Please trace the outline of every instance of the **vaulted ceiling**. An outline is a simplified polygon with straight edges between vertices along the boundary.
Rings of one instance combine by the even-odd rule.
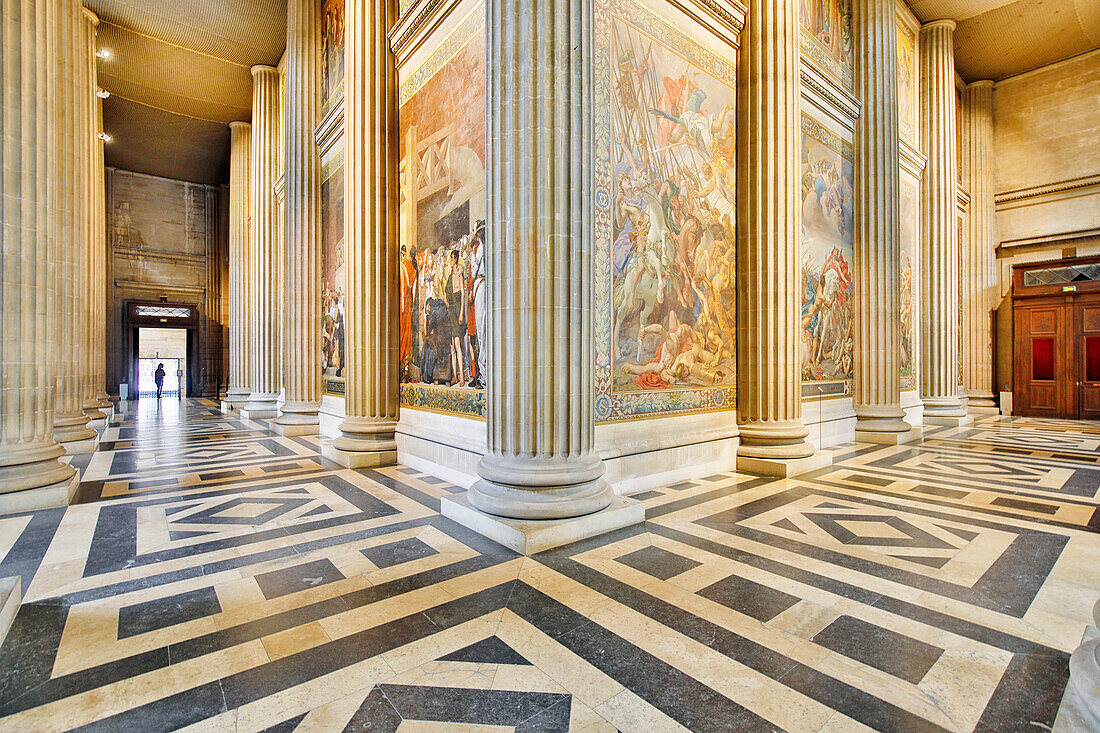
[[[955,37],[956,69],[967,82],[985,79],[999,80],[1053,63],[1100,47],[1100,0],[909,0],[910,7],[922,22],[950,18],[958,22]]]
[[[106,164],[150,174],[214,184],[228,180],[228,121],[251,119],[251,65],[278,63],[286,44],[286,0],[85,0],[85,5],[99,16],[97,47],[111,51],[110,58],[98,60],[99,85],[113,95],[104,103],[104,128],[114,139],[106,148]]]

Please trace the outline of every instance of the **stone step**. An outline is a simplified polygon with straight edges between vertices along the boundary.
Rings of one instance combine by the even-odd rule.
[[[0,645],[1,645],[15,617],[21,602],[21,577],[0,578]]]

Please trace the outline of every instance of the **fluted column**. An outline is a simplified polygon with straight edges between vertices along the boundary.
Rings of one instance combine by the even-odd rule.
[[[963,184],[970,193],[970,210],[966,220],[966,250],[963,254],[961,275],[963,306],[962,340],[963,358],[963,383],[969,399],[970,412],[995,412],[991,320],[995,302],[997,283],[995,248],[993,121],[993,82],[988,80],[971,83],[964,92],[964,111],[960,136]]]
[[[81,366],[82,409],[94,426],[106,426],[106,414],[100,410],[99,394],[103,387],[95,383],[98,375],[97,364],[105,355],[105,343],[101,340],[98,325],[100,313],[97,307],[97,279],[103,278],[103,265],[98,261],[97,222],[97,183],[96,168],[100,143],[97,137],[96,88],[95,40],[99,17],[83,7],[80,26],[81,40],[79,47],[77,87],[80,138],[77,142],[78,147],[81,183],[83,219],[80,224],[83,229],[85,259],[81,272],[83,283],[80,306],[84,312],[84,360]]]
[[[921,315],[920,384],[926,422],[956,424],[966,415],[966,409],[958,395],[959,295],[957,210],[957,162],[955,77],[953,51],[954,20],[938,20],[922,25],[919,42],[920,52],[921,144],[928,161],[921,189]]]
[[[899,293],[900,269],[900,205],[896,11],[893,5],[876,0],[857,0],[854,4],[856,93],[863,105],[855,129],[854,208],[855,379],[856,440],[895,443],[914,437],[901,406]]]
[[[800,100],[798,8],[795,0],[750,0],[739,57],[737,100],[737,168],[738,416],[741,438],[737,463],[742,469],[784,475],[810,469],[828,458],[826,453],[815,457],[815,447],[806,440],[808,432],[801,419],[800,330],[800,203],[799,199],[800,127]]]
[[[345,399],[346,418],[340,425],[341,434],[325,454],[347,466],[377,465],[396,461],[395,431],[399,407],[398,364],[399,329],[397,275],[399,126],[396,66],[387,35],[397,17],[397,0],[347,0],[345,7],[345,189],[344,220],[347,269]]]
[[[49,40],[56,39],[57,5],[24,0],[0,0],[0,176],[0,230],[3,240],[0,283],[0,423],[0,514],[67,503],[76,485],[74,468],[58,460],[66,452],[53,438],[54,383],[53,370],[56,365],[56,331],[44,316],[55,304],[57,240],[50,235],[48,126],[53,122],[47,88],[52,85]]]
[[[317,431],[321,373],[320,318],[321,163],[313,132],[319,120],[321,75],[320,42],[320,4],[314,0],[288,0],[288,13],[285,92],[284,243],[285,286],[284,290],[285,392],[282,413],[275,422],[281,432],[305,433]]]
[[[235,120],[229,124],[231,132],[229,206],[229,285],[228,289],[229,329],[229,385],[223,405],[229,407],[240,407],[246,403],[251,391],[250,311],[249,232],[251,145],[251,124]]]
[[[54,425],[54,437],[70,452],[94,451],[97,436],[83,410],[83,395],[85,380],[87,315],[85,298],[88,243],[87,213],[89,208],[85,189],[87,158],[86,136],[91,134],[90,128],[83,128],[84,120],[81,77],[86,74],[83,51],[85,43],[83,7],[73,0],[60,0],[58,11],[58,35],[54,53],[58,58],[55,97],[48,106],[57,123],[50,144],[54,147],[56,168],[51,171],[51,194],[56,197],[55,220],[59,245],[59,291],[54,304],[58,311],[58,348],[54,358],[58,367],[55,372],[57,397]]]
[[[250,329],[250,395],[242,411],[243,416],[254,418],[275,417],[280,385],[279,336],[280,321],[278,283],[278,210],[274,187],[278,177],[280,80],[278,68],[259,65],[252,67],[253,89],[250,182],[250,234],[248,282]]]
[[[93,281],[93,307],[91,312],[92,328],[95,333],[95,342],[98,346],[94,354],[94,395],[99,407],[113,414],[114,408],[106,392],[107,335],[107,259],[106,208],[104,142],[97,136],[104,131],[102,99],[98,95],[99,88],[97,81],[93,86],[97,96],[93,96],[94,112],[93,133],[95,137],[93,177],[94,232],[92,241],[94,274]],[[92,47],[93,80],[97,78],[95,74],[95,46]]]
[[[468,492],[469,503],[485,513],[519,519],[555,519],[582,516],[609,506],[614,494],[604,477],[605,466],[594,450],[591,189],[591,4],[589,0],[490,0],[487,4],[489,70],[487,92],[489,293],[488,450],[477,469],[481,478]]]

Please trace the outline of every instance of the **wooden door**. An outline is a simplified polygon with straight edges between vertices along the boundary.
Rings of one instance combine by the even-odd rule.
[[[1074,418],[1077,413],[1073,341],[1069,332],[1072,327],[1072,309],[1062,298],[1017,303],[1014,310],[1015,392],[1016,406],[1013,413],[1028,416],[1058,418]]]
[[[1082,295],[1075,304],[1075,319],[1077,335],[1077,344],[1076,353],[1077,406],[1078,418],[1100,420],[1100,295]]]

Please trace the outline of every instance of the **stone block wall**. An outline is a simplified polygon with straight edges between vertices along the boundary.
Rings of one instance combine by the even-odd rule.
[[[106,201],[109,250],[107,374],[108,392],[117,395],[119,382],[129,375],[131,333],[127,321],[127,304],[132,301],[159,301],[194,306],[200,318],[191,368],[200,395],[215,397],[227,374],[223,344],[226,325],[224,304],[228,245],[223,207],[227,205],[220,188],[108,168]]]

